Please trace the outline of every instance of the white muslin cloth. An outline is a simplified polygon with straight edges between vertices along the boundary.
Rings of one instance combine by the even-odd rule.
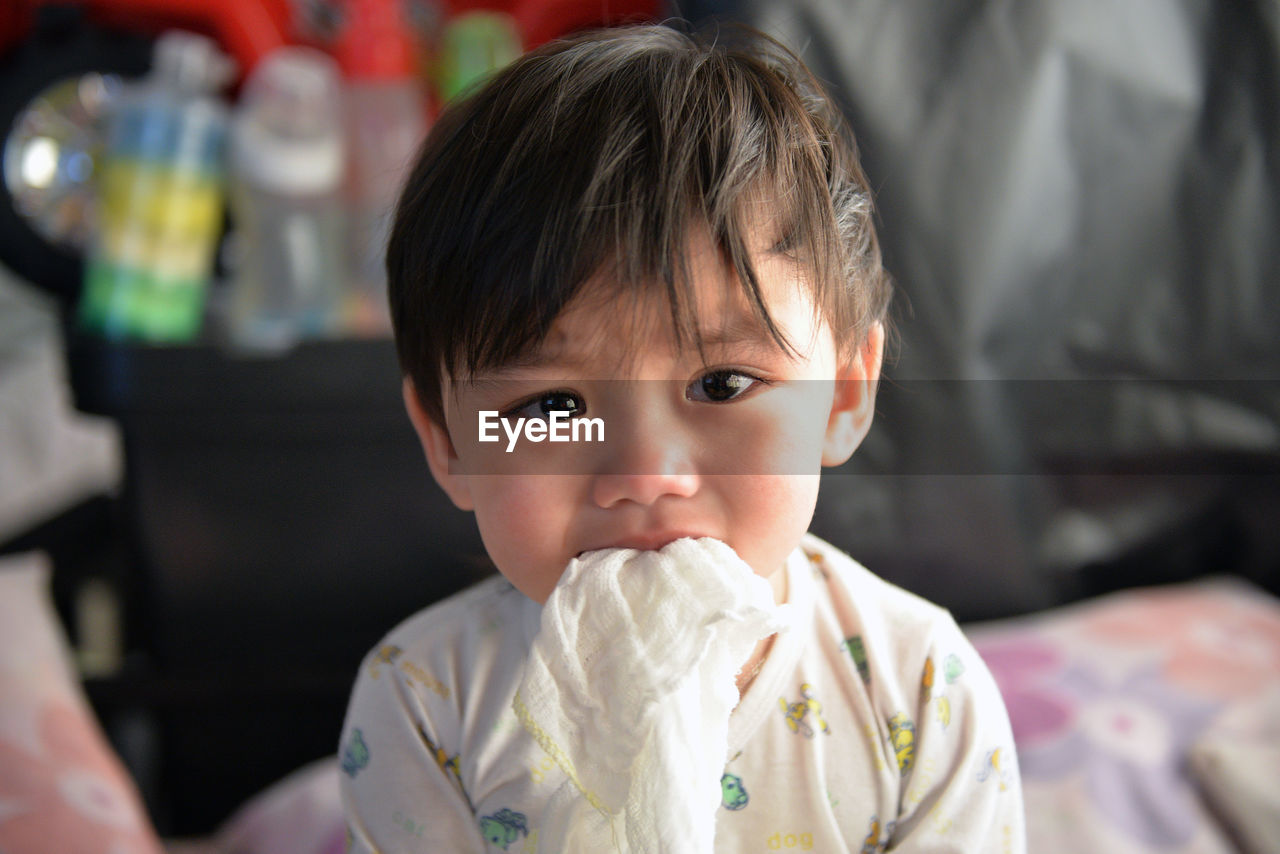
[[[720,780],[727,758],[729,716],[740,699],[734,677],[760,640],[789,626],[790,609],[775,604],[770,586],[723,541],[685,538],[654,551],[606,548],[572,560],[546,603],[513,706],[520,721],[569,777],[549,803],[540,828],[539,849],[560,852],[705,853],[714,851],[715,818],[722,796]]]

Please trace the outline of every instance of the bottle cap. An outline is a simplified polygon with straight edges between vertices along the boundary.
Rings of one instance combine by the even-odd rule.
[[[216,42],[205,36],[181,30],[168,30],[160,35],[154,48],[152,73],[156,79],[184,94],[204,94],[218,91],[231,82],[236,72],[236,63],[231,57],[221,51]]]
[[[231,129],[231,166],[235,173],[257,187],[286,194],[319,194],[335,190],[341,185],[344,159],[343,129],[341,122],[340,75],[337,65],[329,56],[312,48],[292,46],[276,49],[266,56],[246,81]]]

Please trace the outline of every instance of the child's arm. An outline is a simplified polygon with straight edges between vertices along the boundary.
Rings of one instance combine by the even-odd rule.
[[[888,850],[912,854],[974,854],[981,852],[1026,852],[1024,811],[1019,773],[1009,719],[1001,695],[987,667],[950,617],[937,625],[922,672],[912,745],[904,735],[898,758],[910,761],[902,790],[901,809]]]
[[[394,662],[393,647],[384,647],[371,653],[363,664],[353,692],[340,745],[341,789],[349,836],[348,851],[388,854],[395,852],[485,852],[486,846],[459,777],[456,758],[452,760],[427,716],[425,706]]]

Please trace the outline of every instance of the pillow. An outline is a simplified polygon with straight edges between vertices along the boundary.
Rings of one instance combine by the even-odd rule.
[[[1229,711],[1204,732],[1191,748],[1189,763],[1191,774],[1224,824],[1233,829],[1233,836],[1247,854],[1263,854],[1280,851],[1280,791],[1276,785],[1280,778],[1280,688],[1272,687],[1262,697]]]
[[[340,795],[337,760],[332,757],[316,761],[294,772],[245,803],[217,833],[217,849],[228,854],[278,854],[286,851],[292,854],[342,854],[346,849],[346,827]]]
[[[0,559],[0,850],[8,854],[42,854],[53,851],[81,854],[160,854],[162,849],[131,779],[110,747],[96,721],[71,667],[69,650],[48,594],[50,568],[46,558],[37,552]]]
[[[1190,583],[1124,591],[1031,615],[966,628],[1002,691],[1012,724],[1027,811],[1028,850],[1041,854],[1099,851],[1115,854],[1211,854],[1276,852],[1280,831],[1275,781],[1280,779],[1278,680],[1280,676],[1280,601],[1239,579],[1207,578]]]

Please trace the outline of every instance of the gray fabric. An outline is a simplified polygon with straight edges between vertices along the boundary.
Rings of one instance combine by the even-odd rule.
[[[1280,180],[1280,5],[1273,1],[1053,0],[938,2],[934,0],[759,0],[735,3],[679,2],[671,11],[699,25],[715,15],[756,25],[785,41],[832,87],[852,122],[879,205],[886,262],[897,283],[898,358],[887,366],[876,428],[852,463],[826,482],[814,529],[900,581],[968,615],[983,616],[1045,606],[1077,590],[1080,568],[1105,564],[1246,495],[1275,496],[1280,445]]]

